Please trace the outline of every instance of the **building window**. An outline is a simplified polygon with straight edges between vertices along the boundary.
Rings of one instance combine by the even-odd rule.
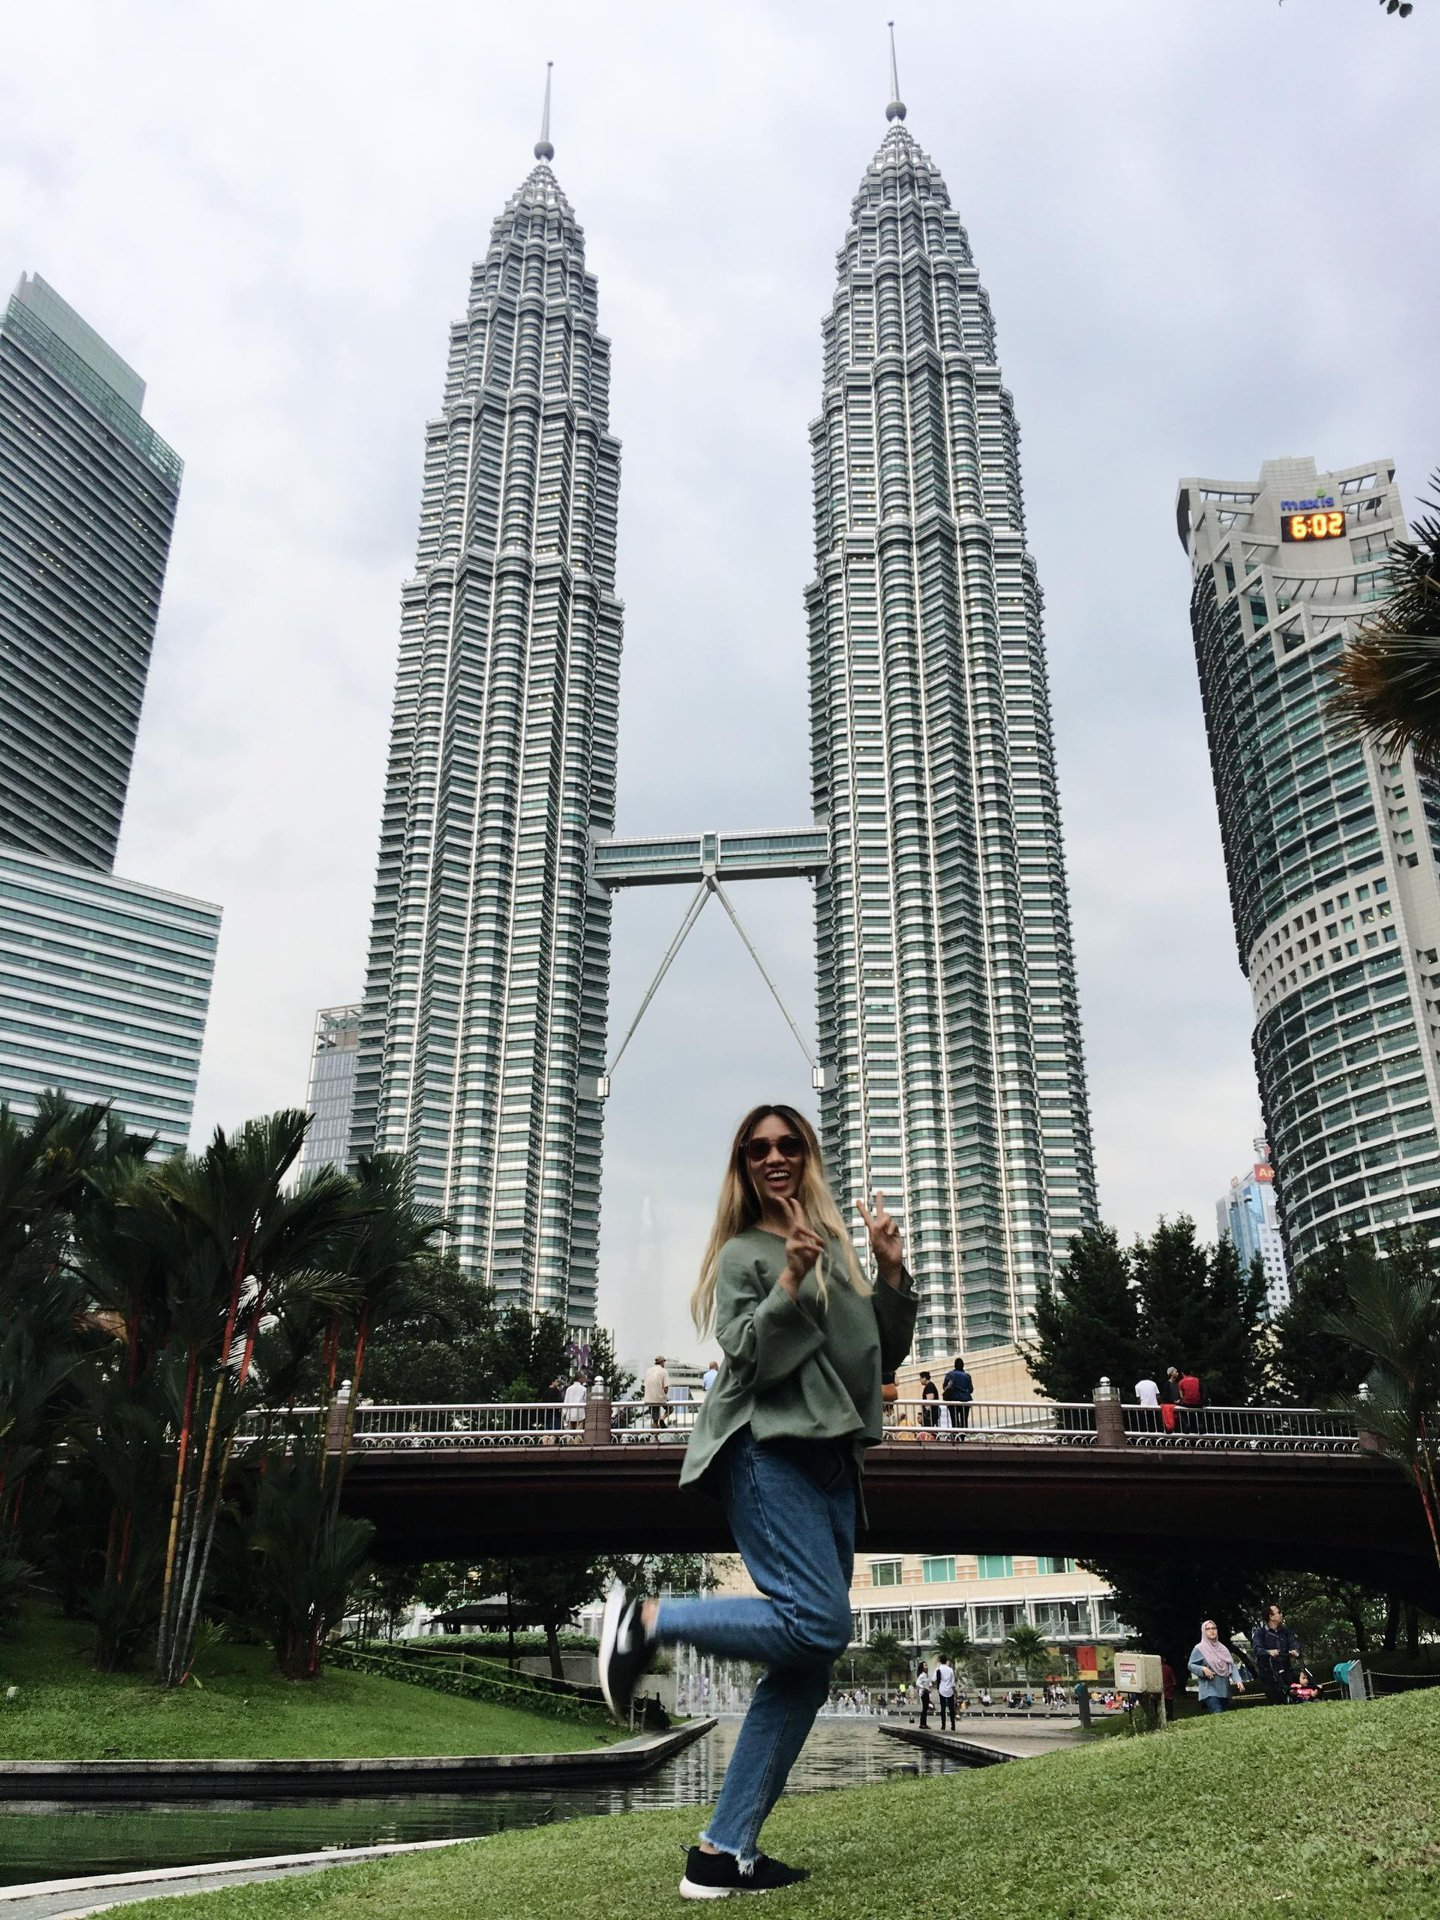
[[[1075,1564],[1072,1558],[1057,1556],[1038,1556],[1037,1561],[1037,1573],[1044,1575],[1057,1575],[1068,1574],[1074,1571]]]
[[[940,1583],[953,1582],[955,1578],[955,1561],[953,1556],[925,1557],[922,1561],[922,1578],[925,1583]]]
[[[901,1582],[901,1562],[897,1560],[872,1561],[871,1571],[872,1583],[875,1587],[899,1586]]]
[[[978,1576],[982,1579],[1005,1579],[1013,1577],[1013,1556],[1000,1554],[983,1554],[978,1557]]]

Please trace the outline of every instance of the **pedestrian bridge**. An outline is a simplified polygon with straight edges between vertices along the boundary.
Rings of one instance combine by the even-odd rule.
[[[1440,1612],[1440,1575],[1418,1498],[1406,1475],[1342,1414],[1310,1409],[1209,1408],[1172,1433],[1149,1411],[1101,1395],[1092,1403],[974,1403],[963,1429],[922,1426],[922,1403],[899,1403],[883,1442],[867,1454],[864,1485],[868,1523],[859,1542],[865,1551],[1045,1553],[1099,1561],[1198,1550],[1221,1562],[1303,1570],[1366,1581]],[[580,1408],[538,1405],[359,1406],[354,1413],[343,1499],[344,1510],[373,1521],[379,1557],[393,1560],[459,1558],[504,1552],[725,1551],[732,1545],[721,1507],[678,1481],[694,1405],[672,1406],[658,1427],[643,1406],[593,1398]],[[348,1408],[331,1413],[330,1446],[338,1445]],[[274,1416],[256,1414],[244,1430],[253,1437]],[[304,1409],[282,1416],[286,1424],[321,1418]]]

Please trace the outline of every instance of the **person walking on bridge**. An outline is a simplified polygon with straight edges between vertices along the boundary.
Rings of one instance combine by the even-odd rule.
[[[714,1329],[726,1362],[696,1421],[680,1480],[718,1495],[758,1597],[654,1600],[612,1586],[602,1623],[599,1680],[613,1715],[623,1721],[641,1676],[661,1644],[676,1643],[765,1667],[730,1760],[712,1820],[688,1855],[679,1891],[686,1898],[714,1898],[790,1885],[809,1876],[761,1853],[758,1838],[828,1692],[831,1665],[853,1638],[850,1602],[861,1454],[883,1439],[881,1380],[904,1360],[912,1343],[917,1302],[902,1259],[901,1231],[877,1191],[873,1211],[859,1203],[880,1280],[874,1286],[861,1271],[846,1225],[826,1182],[818,1140],[809,1122],[790,1106],[767,1103],[746,1114],[731,1145],[716,1218],[691,1304],[701,1338]]]
[[[670,1391],[664,1356],[656,1356],[653,1364],[645,1372],[643,1379],[643,1400],[648,1411],[650,1426],[657,1429],[665,1424]]]
[[[955,1428],[963,1430],[968,1427],[974,1391],[972,1375],[964,1367],[963,1358],[957,1354],[952,1368],[945,1373],[942,1388],[943,1399]]]

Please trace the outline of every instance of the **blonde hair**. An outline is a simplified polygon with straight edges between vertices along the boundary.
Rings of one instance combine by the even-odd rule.
[[[761,1223],[763,1211],[745,1149],[754,1128],[767,1117],[779,1117],[804,1143],[798,1195],[810,1225],[817,1233],[838,1242],[846,1279],[856,1292],[867,1297],[873,1290],[860,1268],[846,1223],[827,1185],[819,1142],[812,1125],[795,1108],[772,1103],[755,1107],[741,1120],[732,1144],[712,1230],[702,1260],[699,1278],[691,1299],[692,1316],[700,1338],[708,1337],[714,1326],[716,1289],[720,1251],[729,1240]],[[822,1304],[827,1300],[829,1255],[822,1255],[813,1269]]]

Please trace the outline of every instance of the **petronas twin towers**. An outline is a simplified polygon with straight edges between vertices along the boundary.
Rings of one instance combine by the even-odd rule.
[[[1036,576],[1025,542],[1014,409],[1000,378],[990,309],[940,173],[908,131],[899,99],[854,202],[824,336],[823,411],[812,427],[817,575],[808,590],[814,827],[745,840],[743,872],[815,873],[823,1138],[838,1193],[884,1189],[902,1205],[922,1305],[919,1351],[994,1345],[1024,1331],[1036,1286],[1094,1214],[1094,1183]],[[641,880],[713,878],[726,867],[727,836],[628,843],[613,840],[622,612],[614,591],[620,448],[608,424],[608,355],[579,225],[551,170],[548,98],[535,167],[499,217],[452,336],[442,415],[428,426],[417,572],[406,585],[351,1151],[407,1151],[420,1195],[452,1220],[458,1257],[509,1296],[584,1325],[595,1317],[611,887]]]

